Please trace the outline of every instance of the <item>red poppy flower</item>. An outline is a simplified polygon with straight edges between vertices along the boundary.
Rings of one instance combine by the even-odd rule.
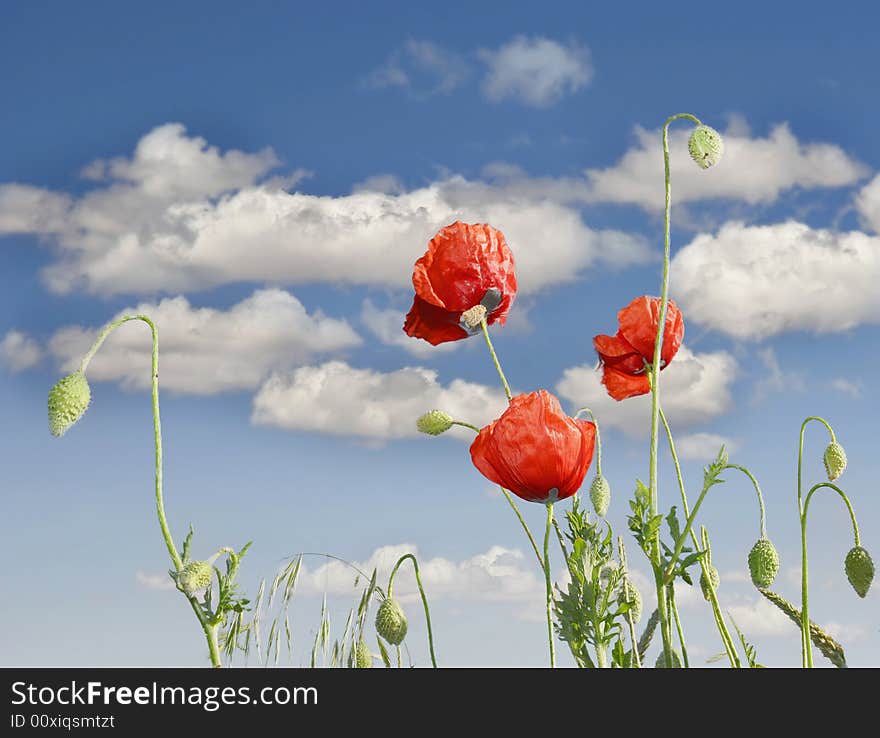
[[[652,364],[661,303],[661,299],[642,296],[634,300],[618,313],[619,329],[616,336],[598,335],[592,340],[604,369],[602,381],[611,397],[618,400],[648,393],[650,388],[645,362]],[[661,350],[661,370],[670,363],[680,347],[684,330],[683,318],[674,301],[669,300]]]
[[[499,418],[481,430],[469,449],[473,463],[484,476],[525,500],[545,503],[568,498],[575,494],[582,484],[593,457],[595,437],[595,424],[585,420],[576,420],[564,414],[558,400],[544,389],[539,392],[515,396],[506,410]]]
[[[486,224],[470,224],[455,222],[439,231],[430,241],[427,252],[416,261],[412,278],[416,295],[403,329],[408,335],[425,340],[434,345],[465,338],[479,331],[479,322],[470,325],[462,319],[462,314],[477,306],[484,306],[487,324],[499,323],[503,325],[517,290],[513,256],[501,232]]]

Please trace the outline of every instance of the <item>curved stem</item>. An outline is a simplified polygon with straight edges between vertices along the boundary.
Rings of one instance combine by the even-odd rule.
[[[555,647],[552,624],[552,603],[553,599],[549,558],[549,547],[550,533],[553,521],[553,502],[546,504],[547,510],[547,518],[543,549],[544,553],[543,557],[546,589],[546,605],[549,647],[550,653],[550,667],[555,669]]]
[[[496,353],[489,335],[487,324],[485,318],[481,320],[481,330],[495,367],[504,389],[508,401],[512,399],[512,394],[509,385],[501,367]]]
[[[393,580],[397,571],[403,562],[408,559],[412,562],[418,587],[422,600],[425,613],[429,642],[429,647],[432,664],[434,668],[437,668],[434,647],[432,628],[428,603],[421,580],[418,563],[414,555],[409,553],[402,556],[395,565],[390,575],[387,596],[391,599],[392,593]]]
[[[812,647],[810,636],[810,624],[808,612],[808,580],[807,557],[807,545],[806,536],[808,507],[813,494],[819,489],[828,488],[836,491],[846,505],[852,522],[855,545],[860,546],[860,536],[855,514],[847,495],[837,486],[829,482],[823,482],[815,485],[809,490],[804,501],[801,520],[802,558],[802,600],[801,621],[802,635],[806,640],[804,655],[804,668],[813,668]]]
[[[475,425],[461,421],[452,421],[452,425],[456,425],[467,428],[479,433],[481,429]]]
[[[760,514],[760,538],[766,538],[766,533],[765,510],[763,496],[759,484],[753,474],[745,467],[740,465],[727,463],[723,468],[726,469],[735,469],[740,471],[750,479],[755,489],[758,501]]]
[[[797,489],[798,497],[798,504],[799,514],[802,514],[802,466],[804,439],[806,427],[809,422],[813,421],[822,423],[828,431],[830,436],[831,442],[835,442],[835,434],[830,424],[825,420],[818,416],[810,416],[805,419],[801,425],[799,439],[797,479],[798,485]]]
[[[597,471],[597,476],[602,476],[602,471],[601,460],[602,456],[601,451],[601,439],[599,425],[593,413],[590,408],[585,407],[578,410],[574,417],[576,420],[581,413],[588,413],[595,427],[596,447]]]

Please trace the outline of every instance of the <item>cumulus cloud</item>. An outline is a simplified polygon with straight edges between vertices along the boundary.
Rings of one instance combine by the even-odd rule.
[[[367,299],[362,303],[361,320],[375,337],[384,344],[401,348],[415,356],[427,358],[438,353],[443,353],[455,350],[459,346],[459,342],[449,342],[434,346],[423,340],[416,339],[405,334],[402,329],[405,319],[406,311],[389,308],[383,309],[376,306],[371,300]]]
[[[715,459],[722,444],[729,453],[733,453],[738,447],[737,443],[726,437],[711,433],[699,432],[681,436],[675,439],[676,451],[681,458],[707,462]]]
[[[831,383],[831,387],[837,391],[851,396],[856,399],[862,398],[864,386],[860,379],[855,381],[843,378],[836,378]]]
[[[584,223],[578,209],[544,195],[451,176],[421,188],[396,194],[368,189],[337,197],[288,192],[280,183],[261,179],[275,164],[271,151],[252,154],[232,151],[222,154],[199,138],[189,137],[181,125],[160,126],[142,139],[132,158],[100,162],[89,175],[101,179],[97,188],[76,199],[18,185],[0,185],[0,233],[29,233],[44,237],[56,247],[58,258],[42,275],[51,290],[63,294],[79,288],[98,294],[141,293],[179,293],[235,282],[303,283],[320,282],[408,287],[413,264],[437,229],[458,219],[473,222],[490,222],[504,232],[516,256],[521,291],[527,292],[571,280],[598,260],[618,266],[650,259],[644,240],[613,230],[593,230]]]
[[[589,50],[575,42],[565,44],[543,37],[529,37],[520,35],[495,50],[481,49],[477,54],[487,67],[483,88],[488,99],[495,102],[507,99],[512,99],[533,107],[546,107],[583,88],[592,80],[593,72]]]
[[[167,591],[175,589],[175,584],[167,574],[151,574],[138,570],[135,575],[135,579],[138,584],[144,588],[159,591]]]
[[[732,355],[723,351],[704,353],[696,353],[683,345],[672,362],[661,374],[664,411],[674,429],[705,422],[725,412],[731,404],[730,388],[737,371],[737,364]],[[641,437],[647,434],[651,403],[649,394],[618,402],[609,397],[601,381],[601,371],[594,366],[573,367],[566,370],[556,386],[557,392],[576,407],[587,406],[592,409],[602,427],[613,427],[633,437]]]
[[[776,636],[789,634],[794,626],[787,616],[767,600],[762,597],[755,600],[748,600],[731,606],[726,609],[747,639],[757,636]]]
[[[736,338],[759,340],[785,331],[800,330],[822,333],[845,331],[864,323],[880,323],[880,292],[874,288],[880,279],[880,243],[877,238],[857,231],[841,233],[823,229],[814,229],[802,223],[788,222],[763,226],[748,226],[741,222],[727,222],[715,234],[700,234],[674,256],[671,269],[677,301],[691,320]]]
[[[725,154],[721,162],[710,170],[701,170],[693,164],[687,151],[687,142],[690,132],[687,125],[670,129],[669,137],[671,178],[674,184],[676,203],[710,199],[737,199],[751,204],[772,203],[784,191],[794,187],[813,188],[851,185],[868,174],[867,168],[852,158],[838,146],[824,143],[800,143],[786,124],[777,124],[766,138],[752,138],[739,120],[724,132]],[[663,161],[660,131],[635,127],[637,144],[616,163],[608,168],[587,170],[590,200],[600,202],[632,203],[654,212],[663,208]]]
[[[252,418],[253,423],[293,430],[362,437],[376,442],[418,436],[415,424],[419,416],[432,409],[442,409],[459,420],[482,426],[502,413],[507,403],[503,393],[485,386],[456,379],[445,386],[439,382],[437,372],[419,367],[408,367],[386,373],[354,367],[338,360],[316,366],[303,367],[288,373],[276,373],[263,384],[254,399]],[[448,432],[454,434],[464,430],[456,428]],[[463,438],[472,438],[472,433],[467,431]]]
[[[880,233],[880,175],[877,175],[860,190],[856,197],[855,203],[856,209],[860,216],[864,225],[869,228],[875,233]]]
[[[374,89],[397,88],[405,89],[417,98],[427,98],[439,94],[449,94],[463,83],[470,75],[470,66],[461,55],[430,41],[410,39],[399,49],[393,51],[382,65],[372,71],[363,82],[366,87]]]
[[[161,380],[163,389],[205,395],[221,392],[254,389],[272,372],[295,367],[316,356],[336,352],[359,345],[362,341],[346,321],[328,317],[319,311],[309,314],[297,298],[282,289],[257,290],[248,298],[226,310],[193,307],[185,297],[166,298],[157,304],[144,303],[117,314],[147,314],[158,325],[161,350]],[[147,328],[125,327],[114,332],[89,365],[89,379],[120,382],[125,387],[143,389],[150,385],[149,365],[152,346]],[[96,336],[98,329],[70,326],[61,329],[50,339],[49,348],[67,371],[76,368]]]
[[[36,365],[40,362],[43,356],[43,351],[37,341],[20,331],[12,330],[5,335],[0,343],[0,364],[13,373],[17,373]]]

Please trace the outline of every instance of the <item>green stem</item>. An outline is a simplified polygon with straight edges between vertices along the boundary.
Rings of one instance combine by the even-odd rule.
[[[548,637],[550,656],[550,667],[555,669],[555,647],[552,624],[552,604],[553,600],[551,578],[549,554],[549,547],[550,533],[553,521],[553,502],[546,504],[547,510],[547,519],[544,540],[543,555],[546,590],[546,606],[548,633]]]
[[[81,362],[80,371],[84,374],[90,362],[110,333],[122,324],[132,320],[140,320],[150,327],[152,338],[151,387],[154,434],[155,462],[155,497],[158,520],[165,544],[176,571],[183,569],[183,562],[174,542],[166,516],[163,498],[163,460],[159,398],[158,371],[159,348],[157,327],[147,315],[129,315],[116,320],[104,327]],[[222,667],[217,636],[218,625],[210,623],[201,606],[195,597],[186,596],[204,631],[212,664],[216,668]]]
[[[662,129],[662,140],[664,159],[665,200],[664,217],[664,253],[661,292],[661,299],[651,372],[651,389],[652,401],[651,424],[651,437],[649,463],[650,517],[657,516],[658,502],[657,461],[659,414],[659,384],[660,364],[667,308],[670,258],[670,230],[671,184],[668,139],[668,126],[675,120],[685,118],[700,126],[700,121],[691,114],[675,114],[666,120]],[[659,530],[652,541],[652,564],[656,570],[655,576],[658,588],[658,607],[661,619],[661,627],[668,660],[670,643],[668,616],[662,590],[660,567]]]
[[[629,590],[628,585],[628,567],[624,544],[623,536],[618,536],[618,547],[619,557],[622,573],[622,590],[625,595],[625,600],[627,604],[631,604],[628,594]],[[632,664],[633,668],[641,668],[641,664],[635,627],[631,609],[626,612],[626,618],[629,630],[632,652]]]
[[[807,556],[807,516],[809,503],[814,492],[822,488],[828,488],[836,491],[846,505],[852,522],[855,546],[860,546],[860,538],[858,526],[855,514],[847,495],[837,486],[829,482],[823,482],[815,485],[809,490],[803,504],[803,511],[801,517],[802,567],[802,602],[801,619],[802,637],[806,642],[803,667],[808,668],[813,668],[812,646],[810,638],[810,624],[808,612],[808,579]]]
[[[393,581],[397,571],[404,561],[408,559],[412,562],[418,587],[423,604],[426,620],[429,642],[430,655],[433,667],[437,668],[429,606],[424,590],[420,576],[418,563],[414,555],[409,553],[402,556],[396,563],[390,575],[387,596],[391,599],[392,591]]]
[[[493,345],[489,335],[487,324],[485,318],[481,320],[481,327],[484,338],[494,364],[496,370],[503,386],[508,401],[512,400],[512,394],[509,385],[502,369]]]
[[[595,427],[596,448],[597,470],[597,475],[601,477],[602,476],[601,453],[601,439],[599,425],[591,409],[587,407],[585,407],[578,410],[574,417],[576,420],[581,413],[588,413],[592,422]]]
[[[681,649],[683,668],[689,668],[689,663],[686,645],[680,618],[675,599],[674,585],[670,584],[667,588],[669,597],[669,604],[674,620]]]

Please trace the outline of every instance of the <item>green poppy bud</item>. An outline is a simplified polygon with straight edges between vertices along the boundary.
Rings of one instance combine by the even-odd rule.
[[[192,561],[185,566],[178,574],[177,581],[180,588],[188,595],[192,595],[197,592],[206,588],[211,582],[214,573],[213,566],[208,561]]]
[[[604,476],[598,475],[592,481],[589,494],[591,502],[597,515],[604,517],[608,511],[611,495],[610,485]]]
[[[748,566],[753,584],[759,588],[767,588],[772,584],[779,570],[779,556],[771,541],[766,538],[760,538],[748,554]]]
[[[826,471],[829,481],[833,481],[840,477],[845,471],[847,464],[847,459],[845,451],[841,444],[834,441],[829,444],[824,453],[823,459]]]
[[[705,573],[701,573],[700,580],[700,587],[704,597],[708,602],[711,598],[710,583],[711,581],[711,589],[717,589],[720,585],[720,577],[717,568],[711,565],[708,567],[709,577],[707,580]]]
[[[356,646],[355,653],[355,668],[372,668],[372,654],[364,640],[359,640]]]
[[[848,579],[859,597],[864,598],[868,591],[872,582],[874,574],[874,565],[871,557],[867,550],[860,546],[856,546],[849,551],[845,559],[845,571]]]
[[[453,418],[446,413],[440,410],[432,410],[419,417],[417,421],[417,429],[423,433],[436,436],[443,433],[451,428],[453,423]]]
[[[601,566],[599,573],[599,582],[602,587],[607,587],[618,568],[617,562],[610,560]]]
[[[376,632],[389,643],[393,645],[399,645],[404,639],[407,633],[407,620],[404,611],[396,599],[386,598],[379,607],[375,621]]]
[[[627,580],[624,587],[622,587],[618,597],[618,604],[621,605],[629,601],[630,607],[629,614],[631,614],[634,623],[639,622],[642,612],[642,598],[640,592],[632,582]]]
[[[48,418],[50,431],[53,436],[60,437],[84,414],[88,407],[91,399],[90,387],[83,373],[78,371],[64,377],[55,384],[50,391],[48,398]]]
[[[678,669],[683,668],[681,658],[678,652],[673,650],[671,654],[671,660],[672,664],[671,668],[676,668]],[[655,668],[667,668],[665,652],[661,651],[655,663]]]
[[[688,142],[688,149],[692,158],[701,168],[706,169],[716,164],[723,157],[724,145],[721,135],[714,129],[708,126],[700,125],[693,130]]]

